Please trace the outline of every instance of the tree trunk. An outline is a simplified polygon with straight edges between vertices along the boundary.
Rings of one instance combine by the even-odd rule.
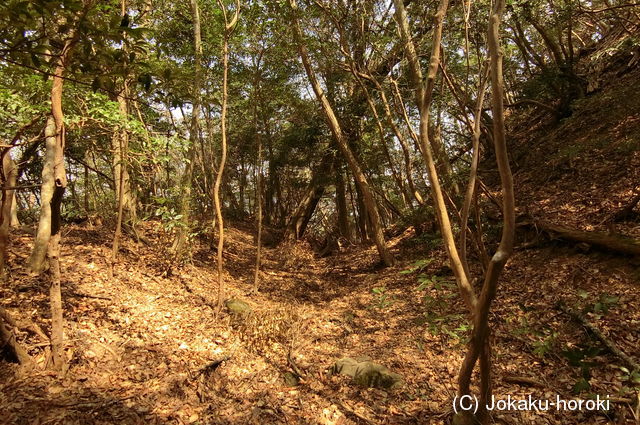
[[[257,291],[259,284],[259,275],[261,263],[262,228],[263,216],[263,193],[262,195],[263,187],[263,168],[262,164],[263,160],[262,155],[262,140],[259,134],[257,134],[258,153],[257,158],[256,193],[256,207],[257,211],[256,214],[257,230],[256,243],[256,258],[254,274],[254,287]]]
[[[10,156],[9,149],[3,149],[1,161],[2,167],[2,174],[0,178],[2,186],[2,194],[0,212],[0,282],[5,282],[7,275],[6,264],[9,239],[9,229],[11,225],[12,217],[13,205],[15,197],[15,189],[7,189],[7,187],[13,188],[16,184],[17,168],[15,163]]]
[[[572,241],[590,244],[606,250],[634,256],[640,256],[640,240],[625,237],[590,231],[584,231],[572,229],[562,226],[543,221],[536,221],[530,225],[538,230],[542,230],[556,235],[560,238]]]
[[[346,188],[345,184],[344,173],[341,167],[336,167],[337,169],[335,174],[336,178],[335,184],[336,190],[336,207],[338,219],[338,229],[340,236],[350,242],[352,241],[352,235],[348,213],[346,195]]]
[[[283,240],[299,240],[304,234],[308,224],[312,217],[318,203],[324,194],[327,185],[326,176],[333,174],[333,169],[334,157],[330,150],[327,150],[319,166],[314,171],[305,195],[288,221]]]
[[[21,224],[18,217],[18,204],[17,193],[18,192],[14,191],[13,192],[10,215],[10,227],[11,227],[15,228],[20,226]]]
[[[111,140],[113,155],[112,161],[113,177],[113,184],[115,188],[115,196],[117,201],[122,198],[123,218],[124,221],[133,223],[137,216],[137,214],[134,197],[131,188],[130,177],[125,162],[125,156],[124,147],[129,143],[123,143],[123,138],[129,136],[124,134],[128,130],[124,129],[115,132]],[[122,96],[118,96],[117,100],[121,114],[125,117],[127,116],[127,110],[126,101]]]
[[[67,182],[64,160],[65,137],[64,118],[62,107],[62,98],[64,82],[64,74],[73,49],[78,40],[77,21],[66,40],[56,61],[51,92],[51,114],[47,120],[45,131],[45,138],[46,150],[42,173],[41,200],[41,210],[34,248],[28,260],[28,266],[32,273],[41,273],[44,269],[45,255],[49,256],[51,273],[50,300],[52,322],[51,329],[51,366],[54,370],[63,371],[66,363],[63,344],[63,315],[60,286],[61,280],[60,259],[60,237],[61,217],[60,208]],[[88,8],[92,4],[88,3],[82,13],[86,14]]]
[[[506,263],[512,254],[515,235],[515,201],[512,175],[509,164],[506,146],[503,103],[504,89],[502,70],[502,52],[500,46],[500,24],[505,5],[505,0],[497,0],[494,4],[489,20],[488,39],[488,46],[491,63],[491,83],[494,142],[496,160],[501,181],[503,198],[503,226],[501,240],[497,250],[491,259],[485,275],[482,290],[477,302],[477,306],[474,312],[474,327],[471,341],[460,371],[458,382],[458,396],[469,394],[472,373],[478,357],[482,356],[480,363],[481,381],[480,408],[478,414],[479,421],[484,424],[488,423],[489,416],[486,410],[486,403],[491,397],[491,389],[490,374],[487,369],[490,365],[490,345],[489,338],[490,330],[488,321],[490,308],[497,291],[498,279]]]
[[[218,4],[222,11],[225,27],[224,31],[222,51],[223,61],[222,101],[221,110],[221,154],[214,186],[213,194],[218,232],[217,257],[217,273],[218,285],[217,306],[216,315],[221,311],[224,296],[223,267],[224,231],[224,225],[220,195],[220,187],[226,162],[227,154],[227,136],[226,121],[228,97],[228,83],[229,39],[232,32],[236,24],[240,10],[239,0],[237,0],[233,18],[229,22],[226,9],[222,0],[218,0]]]
[[[40,274],[45,268],[45,260],[48,246],[51,235],[51,203],[55,186],[54,168],[56,153],[56,123],[53,116],[48,117],[45,129],[45,153],[42,172],[41,194],[40,198],[41,206],[39,222],[33,249],[28,259],[28,266],[31,272],[35,274]]]
[[[363,195],[363,200],[368,211],[368,215],[372,226],[372,231],[375,243],[382,261],[386,266],[390,266],[394,264],[394,259],[386,245],[378,211],[374,197],[368,182],[362,169],[359,163],[348,144],[338,120],[331,105],[319,83],[314,71],[311,66],[307,50],[302,37],[297,17],[298,9],[294,0],[290,0],[290,4],[293,11],[293,25],[294,36],[302,62],[309,80],[313,88],[315,94],[322,106],[335,140],[346,161],[353,176]]]
[[[17,343],[14,333],[6,326],[8,325],[15,327],[15,322],[4,309],[0,308],[0,347],[7,347],[17,362],[24,366],[32,366],[32,360],[24,347]]]
[[[462,296],[468,308],[472,311],[475,307],[475,295],[464,266],[461,261],[457,250],[445,200],[434,159],[432,148],[429,138],[429,112],[435,80],[439,65],[440,45],[443,22],[448,6],[448,0],[441,0],[436,14],[434,18],[434,38],[432,44],[432,50],[426,85],[422,80],[422,73],[415,48],[412,39],[404,4],[402,0],[394,0],[396,19],[400,28],[401,35],[405,42],[405,50],[409,60],[411,77],[416,93],[416,102],[420,115],[419,145],[427,168],[431,190],[431,194],[443,237],[443,241]]]
[[[128,185],[125,184],[128,178],[127,165],[127,160],[129,137],[127,129],[123,128],[116,132],[113,139],[117,139],[118,149],[117,149],[119,160],[118,166],[119,170],[118,176],[119,180],[116,182],[117,206],[116,225],[113,238],[109,274],[113,276],[118,253],[122,230],[122,226],[125,203],[125,190]],[[118,102],[120,111],[128,120],[128,83],[125,77],[122,95],[118,96]]]
[[[202,51],[200,16],[197,0],[190,0],[193,23],[194,47],[194,66],[195,70],[192,99],[193,103],[191,122],[189,133],[189,146],[187,155],[188,159],[186,164],[181,186],[183,191],[180,206],[180,211],[181,217],[177,232],[172,248],[173,254],[178,257],[182,256],[185,244],[188,238],[190,226],[190,214],[191,194],[193,182],[193,172],[197,149],[197,142],[199,138],[199,128],[198,121],[200,113],[200,94],[202,83],[201,69]]]

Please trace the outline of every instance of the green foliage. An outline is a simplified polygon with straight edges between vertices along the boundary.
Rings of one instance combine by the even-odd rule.
[[[415,261],[411,267],[407,269],[400,271],[400,274],[410,274],[416,272],[422,272],[427,266],[433,262],[433,258],[428,258],[426,259],[422,259]]]
[[[171,232],[180,227],[184,227],[183,217],[180,213],[178,207],[172,199],[160,197],[154,199],[156,205],[160,205],[155,210],[153,215],[162,221],[165,231]]]
[[[570,365],[580,369],[580,374],[573,388],[573,392],[577,394],[590,389],[591,370],[596,364],[591,360],[595,357],[601,354],[603,350],[599,347],[587,343],[575,347],[571,347],[561,352],[561,353],[568,361]]]
[[[620,380],[628,382],[633,385],[638,386],[640,386],[640,370],[633,370],[631,371],[627,368],[622,366],[618,367],[623,374]]]
[[[427,275],[421,274],[418,278],[419,284],[416,290],[424,291],[423,302],[424,312],[422,317],[418,320],[418,324],[422,325],[426,325],[428,332],[434,335],[447,335],[459,344],[463,344],[467,342],[470,334],[471,326],[462,314],[452,313],[450,308],[452,300],[457,297],[456,286],[454,282],[437,276],[428,277]]]
[[[588,303],[582,308],[582,313],[592,313],[596,319],[599,319],[608,313],[611,308],[616,306],[620,300],[618,296],[614,296],[605,292],[600,294],[594,302]],[[580,290],[578,293],[579,297],[585,300],[588,300],[589,295],[586,291]]]
[[[372,307],[383,310],[391,306],[395,301],[394,297],[387,294],[387,288],[383,286],[384,287],[374,287],[371,292],[374,294],[375,298],[372,304]]]
[[[518,315],[516,324],[512,318],[508,320],[510,325],[511,333],[518,336],[523,336],[531,339],[532,353],[542,359],[546,357],[548,354],[556,352],[558,348],[558,339],[559,333],[548,326],[535,327],[530,324],[530,312],[521,306],[522,313]]]

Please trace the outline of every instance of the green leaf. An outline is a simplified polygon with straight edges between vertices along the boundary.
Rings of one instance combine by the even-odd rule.
[[[590,389],[590,385],[588,381],[584,378],[580,378],[573,387],[572,391],[573,391],[574,394],[578,394],[584,391],[588,391]]]

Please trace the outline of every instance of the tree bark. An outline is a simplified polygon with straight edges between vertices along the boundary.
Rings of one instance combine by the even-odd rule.
[[[509,164],[506,143],[504,120],[504,87],[502,71],[502,53],[500,45],[500,24],[505,5],[505,0],[497,0],[494,4],[489,20],[488,43],[491,65],[491,82],[494,143],[497,164],[502,186],[503,204],[503,226],[501,240],[497,250],[489,263],[474,315],[474,329],[467,353],[461,368],[458,381],[458,395],[464,395],[469,394],[471,376],[477,359],[481,354],[481,385],[480,406],[478,417],[483,424],[488,422],[488,415],[486,409],[486,402],[491,396],[490,374],[487,369],[490,364],[489,326],[488,319],[490,308],[497,291],[498,279],[506,263],[512,254],[515,236],[515,201],[512,175]]]
[[[401,35],[405,43],[405,49],[410,67],[410,73],[416,94],[415,98],[418,109],[420,113],[419,144],[427,169],[431,190],[431,194],[443,237],[444,244],[462,297],[470,311],[475,310],[476,298],[468,276],[459,256],[442,188],[440,183],[429,137],[429,112],[436,75],[439,66],[440,44],[444,17],[448,7],[448,0],[441,0],[434,19],[434,34],[427,83],[422,83],[422,74],[416,50],[412,40],[407,14],[402,0],[393,0],[396,8],[395,16],[400,28]]]
[[[221,112],[221,154],[216,177],[214,185],[213,194],[218,232],[217,257],[217,278],[218,282],[217,307],[216,314],[220,313],[222,307],[224,296],[223,265],[224,233],[224,225],[220,195],[220,186],[222,181],[227,155],[227,136],[226,121],[228,97],[228,83],[229,39],[232,32],[237,22],[240,10],[240,5],[239,0],[237,0],[233,18],[229,21],[226,9],[222,0],[218,0],[218,4],[221,8],[225,24],[222,48],[223,64],[222,99]]]
[[[7,252],[9,240],[9,228],[11,227],[13,204],[15,197],[15,189],[7,189],[7,187],[13,188],[16,184],[17,168],[15,163],[11,158],[9,152],[9,148],[5,148],[2,153],[0,182],[2,186],[2,194],[0,212],[0,282],[4,282],[7,276],[6,269]]]
[[[17,342],[14,333],[6,326],[9,325],[15,327],[15,322],[9,317],[8,313],[4,309],[0,308],[0,347],[8,347],[10,352],[18,363],[25,366],[32,366],[32,360],[27,351]]]
[[[297,17],[298,9],[295,0],[290,0],[290,5],[293,11],[292,16],[293,20],[292,24],[294,35],[300,56],[308,78],[313,88],[315,95],[320,102],[335,140],[348,165],[357,185],[362,193],[364,202],[368,212],[369,221],[372,226],[373,237],[382,262],[387,266],[394,265],[394,259],[387,247],[382,228],[379,214],[375,200],[367,179],[357,159],[348,144],[337,117],[318,80],[314,71],[311,66],[306,47],[303,40]]]
[[[182,256],[185,244],[188,238],[190,226],[190,216],[191,194],[193,182],[193,173],[199,136],[199,128],[198,121],[200,113],[202,78],[202,49],[200,15],[197,0],[190,0],[193,23],[194,49],[194,79],[192,99],[192,113],[189,134],[189,145],[186,164],[181,186],[183,190],[180,205],[180,226],[178,226],[177,233],[172,246],[172,252],[177,257]]]
[[[45,153],[42,173],[41,196],[40,195],[41,206],[39,222],[33,249],[28,260],[28,266],[31,272],[35,274],[40,274],[45,268],[45,260],[48,246],[51,235],[51,203],[55,186],[54,168],[56,152],[56,122],[53,116],[48,117],[45,129]]]
[[[122,231],[122,225],[126,199],[125,192],[128,187],[127,156],[128,152],[129,136],[127,128],[123,128],[116,132],[114,136],[118,145],[117,154],[119,161],[118,167],[119,171],[118,176],[119,180],[116,182],[117,208],[116,225],[112,245],[112,249],[109,272],[113,277],[115,264],[117,262],[117,258]],[[118,96],[118,101],[120,112],[128,120],[128,83],[125,77],[122,95]]]
[[[536,221],[529,226],[557,235],[559,238],[577,242],[586,243],[597,247],[627,255],[640,256],[640,240],[625,237],[590,231],[585,231],[577,230],[558,225],[543,221]]]
[[[283,239],[286,240],[297,240],[301,239],[305,232],[308,224],[320,200],[324,194],[327,186],[326,176],[333,174],[333,170],[334,156],[328,149],[320,164],[313,173],[311,181],[304,196],[291,216],[288,221]]]
[[[336,207],[338,219],[338,229],[340,236],[350,242],[352,241],[352,234],[347,207],[346,192],[344,173],[341,167],[337,166],[335,174],[336,178],[335,184],[336,190]]]

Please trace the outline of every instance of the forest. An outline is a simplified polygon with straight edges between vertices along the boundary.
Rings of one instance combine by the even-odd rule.
[[[320,425],[499,424],[640,424],[640,4],[633,0],[135,0],[3,0],[0,13],[0,424],[316,424]]]

